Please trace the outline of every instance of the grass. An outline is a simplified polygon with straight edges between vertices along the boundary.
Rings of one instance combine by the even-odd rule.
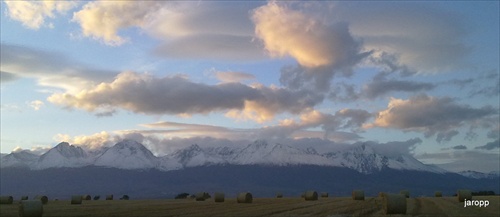
[[[94,201],[82,201],[82,205],[71,205],[69,200],[65,201],[50,201],[44,207],[44,217],[59,216],[77,217],[96,216],[121,216],[125,217],[150,216],[177,216],[181,217],[190,216],[292,216],[383,216],[382,198],[366,197],[364,201],[354,201],[351,197],[337,198],[320,198],[316,201],[306,201],[302,198],[254,198],[252,204],[238,204],[235,198],[228,198],[222,203],[215,203],[212,199],[202,202],[188,199],[182,200],[118,200],[108,201],[104,200]],[[455,197],[447,197],[439,198],[431,197],[407,198],[407,215],[390,215],[394,216],[500,216],[500,196],[474,196],[473,200],[490,200],[490,207],[463,207],[463,203],[459,203]],[[0,204],[0,216],[18,216],[18,200],[11,205]]]

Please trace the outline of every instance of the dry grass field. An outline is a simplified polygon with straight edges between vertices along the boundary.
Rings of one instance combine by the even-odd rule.
[[[129,217],[143,216],[147,217],[160,216],[232,216],[236,217],[241,216],[339,216],[385,216],[381,198],[368,197],[363,201],[355,201],[350,198],[321,198],[316,201],[306,201],[301,198],[255,198],[251,204],[237,204],[235,198],[228,198],[222,203],[216,203],[211,199],[204,201],[197,201],[188,199],[178,200],[119,200],[107,201],[103,200],[93,201],[85,201],[80,205],[71,205],[69,200],[57,201],[50,201],[44,208],[44,217],[51,217],[72,216],[76,217],[95,216],[120,216]],[[463,203],[459,203],[455,197],[436,198],[432,197],[412,198],[407,199],[407,215],[390,215],[394,216],[496,216],[500,216],[500,196],[476,196],[473,200],[489,200],[490,204],[488,207],[463,207]],[[10,205],[0,205],[0,216],[5,217],[18,216],[18,206],[17,201]]]

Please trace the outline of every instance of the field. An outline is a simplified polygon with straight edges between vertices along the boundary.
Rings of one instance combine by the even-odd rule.
[[[119,200],[107,201],[103,200],[93,201],[85,201],[80,205],[70,205],[69,200],[51,201],[44,206],[44,217],[59,216],[76,216],[80,217],[89,216],[146,216],[150,217],[157,216],[236,216],[333,216],[385,216],[381,198],[366,197],[364,201],[355,201],[350,198],[344,197],[342,198],[320,198],[316,201],[305,201],[301,198],[255,198],[251,204],[237,204],[235,198],[228,198],[222,203],[216,203],[210,199],[206,201],[196,201],[191,199],[173,200]],[[407,199],[407,215],[390,215],[394,216],[500,216],[500,196],[475,196],[473,200],[489,200],[489,207],[465,207],[457,201],[456,197],[449,197],[437,198],[431,197],[411,198]],[[0,205],[0,217],[18,216],[17,200],[13,205]]]

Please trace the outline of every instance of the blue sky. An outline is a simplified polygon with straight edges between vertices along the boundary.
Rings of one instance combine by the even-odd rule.
[[[495,1],[473,2],[454,1],[410,2],[280,2],[253,1],[237,2],[193,1],[168,2],[160,1],[54,1],[2,1],[1,10],[1,153],[23,150],[42,152],[64,140],[89,149],[111,145],[122,139],[131,138],[143,143],[160,156],[209,136],[213,143],[246,142],[258,139],[286,141],[314,138],[326,139],[331,146],[367,141],[382,143],[402,141],[403,151],[426,163],[432,163],[453,171],[469,169],[486,172],[500,170],[499,121],[499,3]],[[301,147],[316,147],[303,140]]]

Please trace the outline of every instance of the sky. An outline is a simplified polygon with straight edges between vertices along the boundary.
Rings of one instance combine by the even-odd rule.
[[[387,151],[408,154],[427,164],[434,164],[451,171],[473,170],[483,172],[500,171],[499,79],[499,1],[338,1],[48,1],[1,1],[1,28],[1,153],[24,150],[41,153],[63,141],[79,145],[89,150],[114,144],[122,139],[133,139],[144,144],[158,157],[195,143],[201,146],[244,144],[259,139],[289,144],[302,148],[311,147],[325,151],[336,146],[367,142],[386,147]]]

